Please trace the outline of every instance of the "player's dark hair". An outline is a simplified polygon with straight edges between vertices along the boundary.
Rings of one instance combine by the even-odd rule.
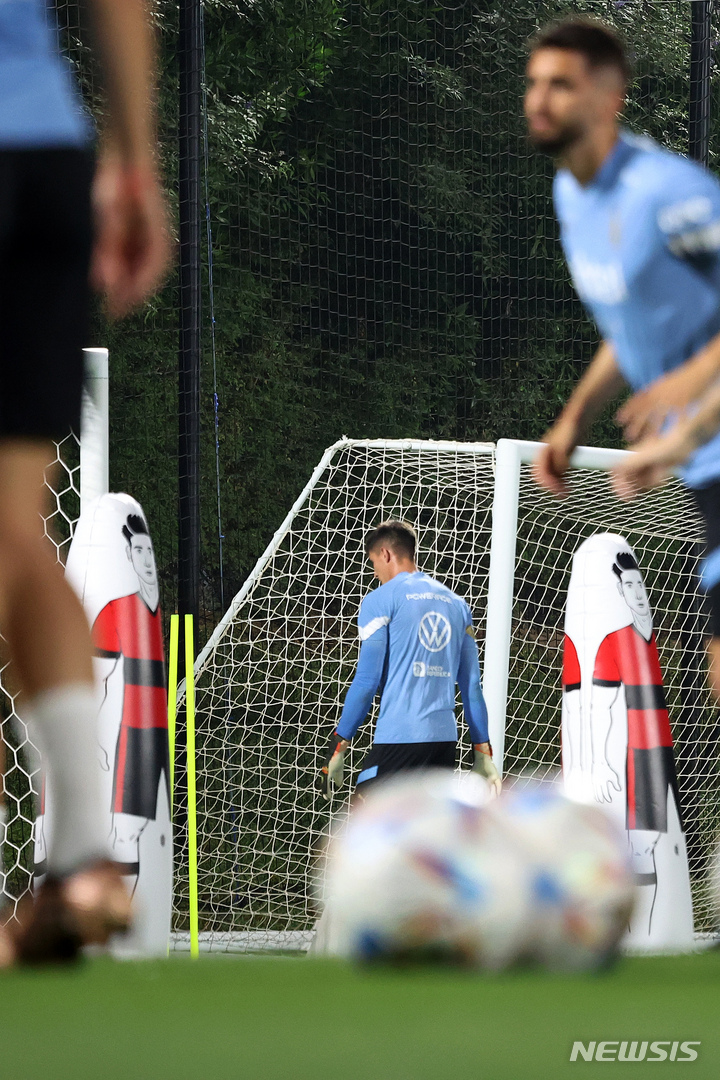
[[[621,551],[617,553],[612,569],[619,581],[623,573],[631,570],[639,571],[639,567],[634,557],[628,552]]]
[[[140,515],[130,514],[127,517],[126,522],[122,529],[122,533],[129,545],[132,545],[132,537],[135,535],[149,535],[148,527],[144,519]]]
[[[600,20],[589,17],[574,16],[555,22],[540,30],[530,41],[531,52],[547,48],[562,49],[581,53],[591,68],[615,68],[621,75],[626,84],[632,79],[632,69],[622,38],[614,29]]]
[[[399,520],[388,520],[380,524],[367,535],[365,542],[366,555],[381,545],[387,546],[397,555],[414,560],[417,546],[417,538],[414,528],[407,522]]]

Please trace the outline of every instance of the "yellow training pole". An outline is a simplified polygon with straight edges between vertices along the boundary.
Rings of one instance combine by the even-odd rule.
[[[199,958],[198,872],[196,797],[195,724],[195,699],[193,633],[193,615],[185,614],[185,624],[186,719],[188,822],[189,903],[190,929],[190,951],[193,958]]]
[[[169,778],[170,798],[170,815],[172,821],[173,815],[176,730],[177,702],[178,674],[179,624],[179,615],[173,614],[170,619],[170,632],[168,678],[168,722],[169,762],[170,774]]]

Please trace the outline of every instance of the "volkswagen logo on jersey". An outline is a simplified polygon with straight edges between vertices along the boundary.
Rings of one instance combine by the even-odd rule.
[[[431,652],[439,652],[446,648],[450,641],[452,636],[451,624],[445,616],[437,612],[430,611],[423,616],[419,625],[418,634],[419,639],[424,648]]]

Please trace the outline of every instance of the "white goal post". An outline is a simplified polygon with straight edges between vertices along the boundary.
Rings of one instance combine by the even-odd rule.
[[[500,439],[494,449],[495,480],[492,513],[492,531],[487,599],[487,611],[483,669],[483,690],[488,709],[490,738],[496,764],[502,775],[503,769],[514,590],[516,573],[516,553],[521,471],[521,465],[532,465],[542,444],[523,440]],[[591,447],[578,447],[571,457],[571,468],[578,469],[608,471],[627,455],[628,451]]]
[[[704,616],[694,577],[702,539],[701,523],[688,494],[677,479],[627,505],[615,499],[606,474],[623,452],[580,447],[573,458],[567,499],[557,500],[535,485],[529,467],[539,445],[516,440],[470,444],[413,440],[342,440],[331,446],[196,661],[197,755],[200,932],[206,949],[304,948],[315,916],[311,884],[313,856],[333,814],[344,813],[349,786],[329,811],[314,786],[318,759],[337,717],[357,659],[356,615],[359,602],[372,583],[363,554],[363,535],[383,517],[408,517],[419,529],[420,565],[463,595],[474,608],[494,750],[507,775],[530,772],[541,779],[556,776],[560,763],[560,681],[564,608],[572,555],[583,538],[601,530],[625,534],[637,553],[649,587],[678,754],[678,768],[685,807],[698,931],[711,929],[712,915],[704,892],[706,861],[720,813],[717,785],[714,711],[704,679]],[[179,824],[174,925],[176,947],[183,948],[188,926],[187,834]],[[370,744],[371,720],[354,741],[350,762],[354,770]]]

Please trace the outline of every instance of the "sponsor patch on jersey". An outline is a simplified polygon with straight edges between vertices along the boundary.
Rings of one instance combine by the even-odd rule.
[[[440,665],[432,665],[416,660],[413,664],[413,675],[418,678],[432,677],[439,678],[451,678],[451,672],[446,670]]]
[[[445,603],[452,603],[452,598],[443,594],[440,594],[432,592],[426,592],[422,593],[406,593],[406,600],[439,600]]]
[[[423,614],[418,630],[419,639],[424,648],[431,652],[439,652],[445,649],[451,641],[452,635],[452,628],[448,619],[442,613],[431,611]]]
[[[683,232],[671,237],[668,242],[668,248],[675,256],[690,256],[717,252],[720,248],[720,221],[715,221],[704,227]]]
[[[690,199],[678,202],[662,208],[658,212],[658,224],[662,232],[669,234],[677,233],[693,226],[703,225],[709,222],[712,216],[713,209],[711,200],[705,196],[696,196]]]
[[[627,299],[628,293],[622,267],[619,262],[592,262],[579,255],[570,262],[571,274],[577,290],[582,300],[610,305],[622,303]]]

